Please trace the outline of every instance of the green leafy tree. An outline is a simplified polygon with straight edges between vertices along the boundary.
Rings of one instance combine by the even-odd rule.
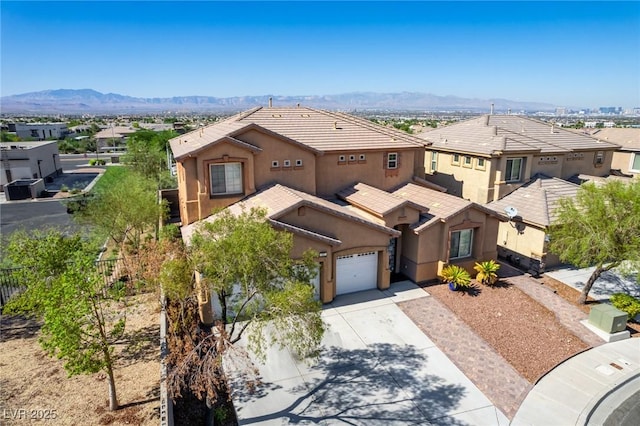
[[[4,313],[25,313],[43,320],[40,343],[47,353],[64,361],[64,367],[69,375],[89,374],[104,370],[108,377],[110,410],[116,410],[118,406],[114,372],[115,353],[114,344],[122,338],[125,329],[126,317],[123,301],[124,292],[105,287],[104,279],[95,266],[96,246],[77,235],[67,236],[59,231],[52,230],[45,233],[30,234],[22,232],[13,234],[7,247],[7,254],[13,261],[22,263],[22,277],[27,288],[25,292],[9,301]]]
[[[171,374],[170,381],[173,390],[188,388],[200,397],[206,396],[208,403],[217,399],[220,383],[212,380],[222,370],[221,355],[233,351],[233,356],[227,357],[233,361],[238,369],[248,374],[249,386],[256,384],[251,379],[251,364],[235,344],[246,335],[247,345],[260,358],[264,358],[267,347],[273,344],[288,348],[301,357],[311,356],[317,352],[324,330],[323,322],[320,315],[321,303],[314,298],[314,288],[310,281],[316,273],[314,258],[317,254],[309,250],[301,260],[291,260],[293,241],[291,233],[276,231],[268,221],[264,210],[252,209],[235,215],[226,210],[217,214],[215,221],[203,223],[192,238],[189,253],[191,263],[202,277],[199,281],[201,316],[206,324],[212,319],[203,307],[210,307],[209,293],[217,297],[221,307],[214,332],[197,339],[192,350],[185,354]]]
[[[85,207],[77,212],[75,216],[79,221],[93,226],[97,232],[109,238],[122,249],[123,255],[130,251],[135,252],[140,245],[144,234],[155,230],[159,222],[167,213],[166,204],[158,201],[157,188],[153,181],[130,170],[120,168],[119,173],[110,174],[110,176],[118,175],[112,178],[104,176],[109,179],[109,184],[96,185]]]
[[[137,131],[128,138],[127,145],[127,154],[123,157],[123,161],[141,174],[158,183],[160,188],[171,187],[176,186],[167,167],[168,140],[178,135],[173,131],[165,131],[157,132],[150,130],[142,129]]]
[[[2,131],[1,133],[0,131],[0,141],[3,142],[18,142],[20,139],[16,134],[7,132],[6,131]]]
[[[593,285],[603,272],[623,265],[625,271],[640,266],[640,179],[635,179],[630,183],[613,181],[601,186],[590,183],[582,184],[575,198],[562,199],[556,212],[559,217],[550,229],[550,241],[549,250],[559,256],[561,260],[582,268],[596,266],[583,289],[578,301],[584,304]]]

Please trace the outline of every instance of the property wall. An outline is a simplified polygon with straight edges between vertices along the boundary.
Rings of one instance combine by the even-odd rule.
[[[383,190],[390,190],[403,183],[411,180],[414,175],[416,156],[423,155],[422,148],[414,150],[360,151],[331,152],[317,158],[316,177],[317,195],[331,197],[347,186],[357,182],[361,182]],[[396,152],[400,155],[399,168],[391,170],[386,170],[385,157],[385,152]],[[345,161],[339,161],[341,155],[345,156]],[[360,155],[365,155],[365,160],[359,160]],[[349,161],[351,154],[355,157],[354,161]]]
[[[447,188],[449,194],[455,195],[479,203],[486,203],[491,201],[490,196],[492,184],[492,172],[491,172],[493,160],[487,157],[471,156],[471,165],[464,164],[464,159],[465,155],[459,153],[459,161],[454,161],[454,154],[446,152],[438,152],[437,167],[437,172],[431,172],[431,159],[432,151],[427,150],[425,154],[425,168],[427,175],[427,180]],[[485,162],[483,167],[479,165],[478,161],[482,157]]]

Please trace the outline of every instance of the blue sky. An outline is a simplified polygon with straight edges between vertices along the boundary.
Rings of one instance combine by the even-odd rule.
[[[0,88],[3,96],[47,89],[89,89],[143,97],[198,95],[225,97],[251,95],[318,95],[368,91],[377,92],[417,92],[485,99],[493,98],[554,103],[559,106],[640,106],[640,2],[363,2],[253,2],[173,1],[103,2],[16,2],[0,1],[1,24]]]

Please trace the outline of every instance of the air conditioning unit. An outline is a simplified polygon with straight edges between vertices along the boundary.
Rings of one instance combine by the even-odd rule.
[[[625,312],[621,311],[610,305],[606,304],[600,304],[591,308],[588,320],[588,322],[599,329],[604,331],[610,334],[620,332],[625,330],[628,316]]]

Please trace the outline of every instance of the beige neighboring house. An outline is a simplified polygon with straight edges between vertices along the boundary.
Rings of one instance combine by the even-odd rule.
[[[127,137],[141,129],[135,128],[132,126],[114,126],[103,129],[95,134],[94,137],[98,146],[115,146],[119,144],[124,143]]]
[[[376,125],[367,120],[345,114],[301,107],[267,108],[259,107],[172,139],[170,143],[176,163],[183,237],[188,242],[201,221],[212,220],[213,209],[228,208],[234,213],[248,207],[264,207],[273,226],[293,234],[294,247],[291,257],[298,258],[308,247],[317,250],[319,274],[315,284],[320,300],[328,304],[337,295],[373,288],[386,289],[401,274],[416,281],[435,279],[442,265],[450,261],[467,266],[480,259],[495,258],[498,220],[494,213],[475,204],[441,192],[424,181],[424,141],[400,131]]]
[[[558,256],[547,251],[548,240],[548,229],[558,217],[555,212],[559,204],[559,200],[563,198],[574,198],[578,191],[579,185],[560,179],[537,174],[532,180],[498,201],[487,204],[486,207],[501,215],[506,220],[500,223],[498,235],[498,256],[521,268],[528,269],[532,274],[537,275],[543,273],[546,268],[552,267],[561,263]],[[508,211],[513,211],[516,215],[509,220]]]
[[[565,179],[581,174],[593,176],[605,176],[610,174],[614,152],[619,148],[618,144],[600,138],[574,132],[538,120],[516,115],[486,115],[419,134],[427,143],[425,158],[426,179],[447,188],[449,193],[482,204],[498,200],[531,180],[532,176],[539,174]]]
[[[612,172],[625,175],[634,176],[640,176],[640,128],[606,128],[604,129],[588,129],[587,131],[590,136],[619,145],[620,149],[614,153],[611,165]]]

